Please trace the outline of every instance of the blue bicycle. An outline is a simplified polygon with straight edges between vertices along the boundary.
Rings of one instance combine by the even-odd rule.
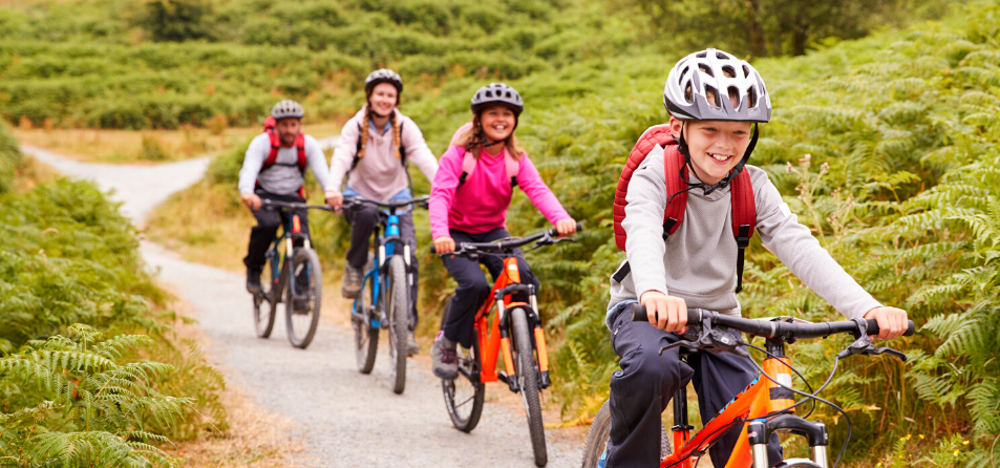
[[[426,207],[428,196],[404,200],[376,201],[356,196],[345,198],[345,211],[366,204],[387,210],[389,215],[381,217],[374,234],[376,255],[370,255],[362,285],[362,293],[354,300],[351,316],[355,337],[357,363],[361,373],[368,374],[373,370],[378,345],[379,329],[386,329],[389,335],[391,378],[394,393],[401,394],[405,388],[407,352],[407,341],[410,308],[408,290],[414,279],[410,272],[410,246],[403,241],[399,228],[399,218],[396,214],[397,209],[412,206]],[[380,230],[385,234],[381,237]]]

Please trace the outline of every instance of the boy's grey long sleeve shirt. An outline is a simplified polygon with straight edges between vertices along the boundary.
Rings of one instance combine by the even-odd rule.
[[[239,174],[238,188],[241,194],[254,193],[255,183],[259,181],[261,188],[268,192],[279,195],[294,195],[304,183],[303,173],[299,171],[297,148],[283,146],[279,148],[275,164],[262,173],[261,169],[271,150],[270,136],[266,133],[262,133],[252,140],[247,150],[244,161]],[[326,187],[329,172],[326,157],[315,138],[309,135],[304,135],[304,146],[308,167],[311,168],[316,178],[322,187]]]
[[[734,316],[741,316],[740,304],[734,291],[737,283],[736,270],[738,249],[733,235],[730,187],[705,195],[700,189],[690,190],[683,220],[677,231],[666,240],[662,239],[664,210],[667,198],[662,147],[656,146],[634,173],[629,183],[623,226],[627,234],[626,255],[631,271],[620,283],[612,277],[608,322],[610,328],[610,313],[619,302],[638,298],[647,291],[656,291],[685,299],[687,307],[711,310]],[[801,280],[847,318],[862,318],[869,310],[882,306],[852,278],[829,254],[806,227],[800,224],[764,171],[749,165],[745,169],[751,177],[757,213],[756,231],[765,245]]]

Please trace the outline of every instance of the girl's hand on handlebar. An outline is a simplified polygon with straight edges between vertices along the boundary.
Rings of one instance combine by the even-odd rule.
[[[659,329],[669,332],[675,332],[681,334],[686,333],[688,329],[687,324],[687,309],[685,301],[681,298],[667,295],[657,291],[646,291],[640,298],[640,304],[646,307],[648,320],[650,324]]]
[[[897,338],[903,335],[906,331],[908,327],[908,322],[907,313],[903,310],[892,307],[878,307],[865,314],[864,319],[875,319],[879,326],[879,334],[877,338],[883,340],[889,340]]]
[[[557,222],[555,227],[560,236],[567,236],[572,235],[576,233],[577,222],[573,218],[568,218]]]
[[[339,193],[329,193],[328,191],[326,199],[328,205],[331,206],[336,213],[341,213],[344,199],[343,195]]]
[[[434,240],[435,253],[439,255],[450,253],[455,250],[455,244],[454,240],[450,237],[445,236],[441,236]]]
[[[240,195],[243,203],[243,204],[253,211],[256,211],[260,209],[262,203],[260,197],[253,193],[245,193]]]

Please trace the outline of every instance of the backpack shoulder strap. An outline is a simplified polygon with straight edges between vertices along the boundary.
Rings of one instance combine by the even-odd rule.
[[[688,176],[688,170],[685,164],[685,158],[680,152],[676,143],[664,146],[664,169],[667,201],[664,212],[663,235],[664,240],[678,229],[684,217],[688,195],[684,181]]]
[[[510,183],[512,188],[518,186],[517,181],[517,176],[519,172],[520,166],[520,162],[512,156],[509,152],[505,152],[505,160],[506,176],[510,179]]]
[[[265,129],[265,133],[269,134],[270,147],[269,154],[263,164],[261,169],[262,171],[267,169],[274,165],[277,159],[279,149],[281,145],[280,138],[275,128]]]
[[[733,180],[731,186],[732,223],[733,234],[738,247],[737,270],[737,276],[738,284],[735,292],[740,293],[742,289],[742,276],[744,268],[745,251],[755,231],[756,217],[756,209],[753,189],[748,172],[745,168]]]
[[[459,183],[458,187],[461,187],[466,181],[469,176],[474,172],[477,161],[470,151],[465,151],[463,147],[458,147],[463,154],[462,157],[462,172],[459,178]]]
[[[304,174],[307,166],[307,158],[306,154],[305,147],[304,133],[300,131],[297,136],[294,145],[297,149],[298,165],[299,170]]]
[[[613,214],[613,220],[616,244],[620,250],[625,251],[626,234],[621,224],[625,217],[625,209],[628,203],[626,198],[629,184],[632,176],[648,155],[657,145],[667,149],[672,144],[676,149],[676,143],[672,136],[668,125],[658,125],[648,129],[639,139],[628,156],[617,185],[614,199]],[[679,203],[686,203],[686,197],[682,200],[675,200]],[[664,233],[669,235],[670,229],[666,229]],[[669,159],[665,157],[665,163]]]

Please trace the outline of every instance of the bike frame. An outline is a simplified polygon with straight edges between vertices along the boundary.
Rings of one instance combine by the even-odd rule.
[[[273,285],[271,290],[272,302],[281,302],[282,280],[286,276],[282,274],[288,270],[288,264],[294,250],[294,240],[303,240],[303,248],[311,248],[311,240],[309,236],[301,231],[301,223],[298,215],[294,215],[284,227],[282,235],[274,240],[265,257],[272,259],[270,263],[272,270]],[[287,281],[291,281],[292,295],[296,295],[294,275],[287,275]],[[278,248],[283,241],[285,245],[285,252],[279,260]],[[307,270],[307,274],[311,275],[311,271]]]
[[[793,413],[793,392],[762,376],[758,376],[748,387],[731,401],[691,439],[692,426],[687,424],[686,390],[682,387],[674,397],[674,418],[675,424],[672,428],[674,452],[660,463],[660,468],[694,468],[691,457],[700,457],[712,443],[727,432],[727,427],[735,421],[746,421],[741,430],[741,434],[725,467],[730,468],[749,468],[753,466],[767,467],[767,438],[771,432],[786,431],[808,436],[814,459],[821,467],[826,467],[827,457],[826,428],[820,423],[809,422],[793,416],[774,418],[776,425],[762,419],[770,413],[786,410]],[[764,371],[785,386],[792,387],[790,360],[784,356],[783,345],[768,342],[769,351],[777,357],[768,357],[763,363]],[[799,431],[797,426],[804,423],[813,426],[803,426]],[[754,431],[747,431],[750,426],[756,426]]]
[[[511,326],[506,311],[512,308],[525,307],[529,313],[529,325],[534,327],[534,347],[542,376],[542,388],[547,387],[550,383],[546,344],[537,309],[537,302],[533,286],[522,284],[516,256],[511,255],[504,259],[503,269],[490,292],[495,301],[486,300],[477,311],[474,325],[480,349],[480,370],[479,381],[483,383],[504,380],[513,392],[519,391],[513,363],[510,342],[510,332]],[[510,301],[510,293],[518,291],[528,291],[530,303]],[[505,372],[497,372],[497,362],[502,348]],[[498,312],[491,325],[488,322],[490,312],[495,306]]]
[[[388,261],[393,255],[397,255],[396,250],[397,243],[402,246],[400,253],[403,257],[406,268],[408,280],[412,281],[410,270],[410,246],[402,241],[399,229],[399,218],[393,209],[386,219],[384,226],[381,222],[376,226],[374,234],[378,253],[376,261],[372,268],[365,275],[362,282],[362,294],[364,294],[364,285],[369,281],[374,282],[371,303],[374,307],[388,288]],[[386,311],[382,309],[382,316],[377,317],[373,314],[370,325],[374,328],[388,328],[388,322],[384,316]],[[352,307],[352,315],[362,316],[362,311],[358,310],[359,299],[354,299]],[[379,236],[380,227],[384,230],[385,236]]]

